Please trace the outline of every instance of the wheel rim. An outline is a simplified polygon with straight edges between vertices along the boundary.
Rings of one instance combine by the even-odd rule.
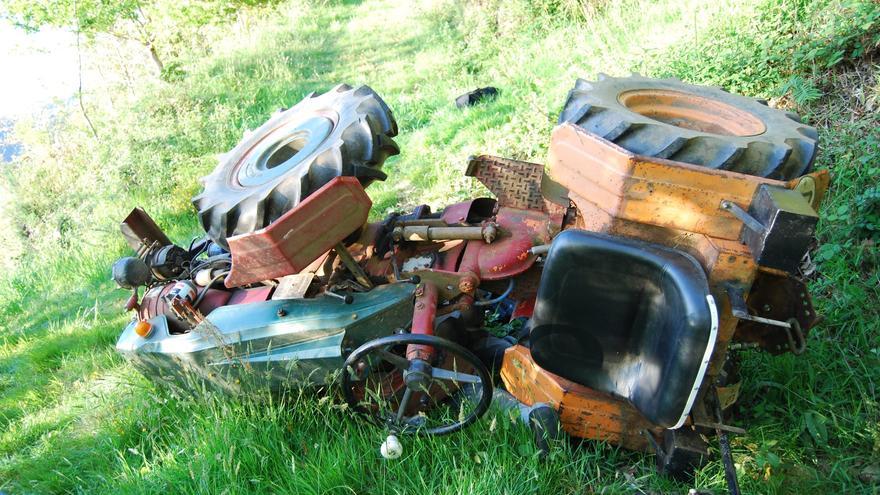
[[[285,124],[273,130],[247,153],[232,174],[237,185],[246,187],[263,184],[284,175],[308,158],[332,132],[334,124],[333,119],[317,115],[302,120]]]
[[[387,426],[398,434],[443,435],[457,431],[477,421],[488,409],[491,403],[492,391],[491,377],[488,370],[476,356],[463,347],[455,343],[435,336],[403,334],[385,337],[368,342],[357,349],[348,357],[343,367],[342,378],[343,393],[347,402],[352,409],[376,423]],[[386,349],[410,344],[429,345],[439,351],[452,353],[473,366],[473,374],[444,369],[440,367],[430,367],[435,380],[466,384],[470,384],[457,389],[459,406],[468,403],[474,407],[468,414],[459,413],[456,420],[446,425],[431,427],[412,423],[412,419],[419,419],[420,415],[402,417],[407,406],[407,401],[414,393],[403,384],[403,372],[397,382],[398,389],[392,399],[403,396],[397,404],[392,404],[386,409],[396,416],[396,421],[389,421],[388,415],[383,415],[383,411],[370,410],[364,403],[368,393],[368,386],[364,384],[365,392],[363,397],[358,397],[355,393],[355,384],[365,381],[356,375],[363,374],[362,364],[367,357],[380,354]],[[409,369],[412,363],[402,356],[393,355],[390,357],[386,356],[385,361],[393,364],[397,370],[405,366]],[[456,377],[469,380],[479,378],[479,384],[456,380]],[[394,379],[386,380],[384,376],[379,379],[390,385],[394,383]],[[470,393],[480,394],[476,401],[467,396]],[[433,407],[441,403],[436,402]]]
[[[400,152],[392,138],[397,134],[397,126],[391,111],[378,94],[367,86],[352,87],[341,84],[321,94],[311,93],[291,108],[275,113],[263,124],[252,132],[246,133],[235,147],[219,157],[218,164],[211,173],[201,179],[204,187],[192,200],[206,233],[218,245],[228,249],[228,238],[254,232],[267,226],[292,209],[335,177],[350,176],[357,178],[365,188],[371,182],[386,179],[381,169],[387,158]]]
[[[743,137],[759,135],[766,131],[766,126],[762,121],[750,113],[720,101],[678,91],[655,89],[638,89],[624,92],[618,96],[618,101],[630,111],[677,127],[720,135]]]

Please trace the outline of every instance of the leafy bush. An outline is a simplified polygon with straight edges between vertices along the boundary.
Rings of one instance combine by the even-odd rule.
[[[880,241],[880,187],[874,186],[857,195],[855,201],[855,228],[859,237],[871,240],[875,242]],[[873,168],[875,176],[880,175],[880,168]]]
[[[752,11],[744,10],[728,17],[719,25],[695,34],[698,43],[689,40],[673,50],[671,60],[656,59],[648,65],[650,72],[684,75],[691,81],[722,86],[732,91],[758,96],[771,97],[791,93],[798,104],[803,105],[817,100],[821,95],[824,71],[869,55],[880,49],[880,9],[874,0],[763,0]],[[761,36],[743,36],[747,33],[761,33]],[[705,63],[708,53],[712,58],[712,63]]]

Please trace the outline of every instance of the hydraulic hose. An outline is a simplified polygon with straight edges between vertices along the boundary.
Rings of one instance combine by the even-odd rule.
[[[513,278],[509,279],[509,284],[507,288],[502,294],[495,298],[486,300],[477,300],[472,304],[475,306],[481,307],[493,305],[498,303],[504,300],[509,296],[512,291],[514,287],[515,283]]]

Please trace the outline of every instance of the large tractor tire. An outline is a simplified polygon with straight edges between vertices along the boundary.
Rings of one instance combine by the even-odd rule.
[[[400,152],[392,138],[397,134],[397,125],[388,106],[372,89],[366,86],[355,88],[342,84],[321,95],[310,94],[294,107],[277,113],[258,129],[246,135],[236,147],[224,156],[211,174],[203,178],[204,191],[192,199],[204,229],[213,241],[227,248],[227,237],[253,232],[268,225],[332,179],[339,176],[355,176],[365,186],[375,180],[384,180],[386,176],[380,169],[387,158]]]
[[[768,107],[765,101],[729,93],[719,88],[691,85],[676,79],[654,79],[637,76],[615,78],[600,74],[597,81],[578,80],[570,93],[559,118],[559,123],[573,123],[634,153],[763,177],[786,180],[800,176],[809,170],[817,151],[817,129],[802,123],[798,115]]]

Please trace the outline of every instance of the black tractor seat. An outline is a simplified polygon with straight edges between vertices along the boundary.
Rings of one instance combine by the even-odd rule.
[[[689,254],[658,245],[579,230],[566,230],[554,239],[545,263],[531,325],[531,353],[536,363],[544,369],[577,383],[628,399],[651,423],[667,428],[680,428],[689,413],[702,380],[715,343],[717,328],[717,315],[704,270]]]

